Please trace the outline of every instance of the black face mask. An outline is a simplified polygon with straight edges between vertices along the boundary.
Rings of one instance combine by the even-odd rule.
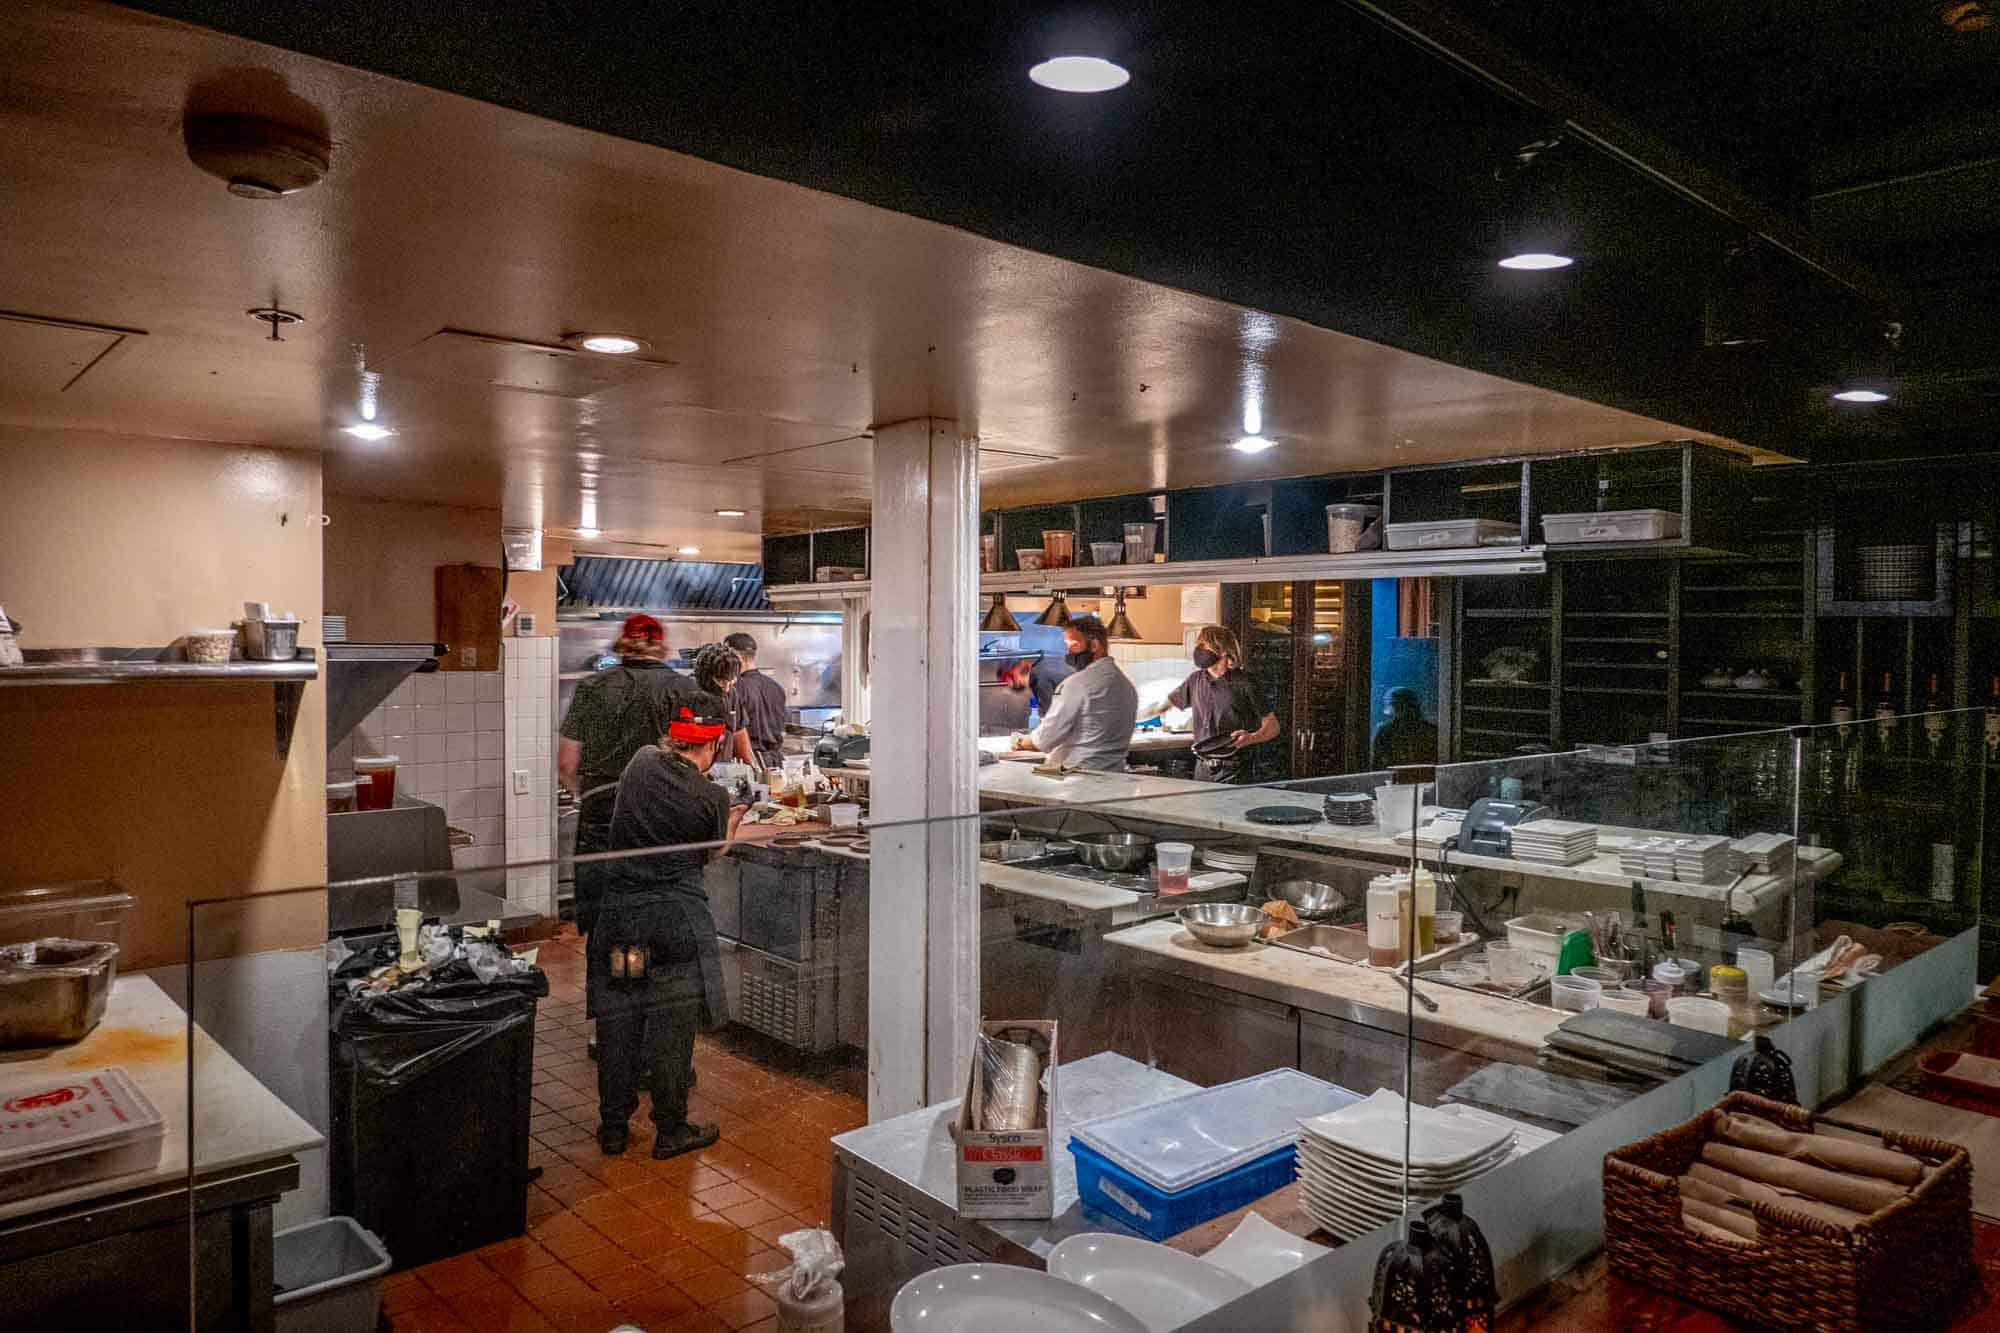
[[[1193,651],[1192,660],[1198,669],[1206,670],[1214,666],[1220,659],[1218,654],[1205,647],[1198,647]]]
[[[1094,659],[1088,650],[1066,653],[1065,661],[1074,670],[1081,670],[1088,666]]]

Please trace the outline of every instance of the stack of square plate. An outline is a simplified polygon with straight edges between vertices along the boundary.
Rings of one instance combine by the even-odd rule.
[[[1732,843],[1731,854],[1732,869],[1739,873],[1746,870],[1761,874],[1786,875],[1792,870],[1796,851],[1796,840],[1789,835],[1759,832]]]
[[[1347,1108],[1300,1122],[1298,1146],[1299,1197],[1304,1210],[1321,1228],[1350,1241],[1399,1218],[1402,1208],[1403,1098],[1384,1088]],[[1469,1106],[1449,1105],[1438,1108],[1413,1106],[1410,1130],[1410,1179],[1412,1215],[1521,1153],[1542,1145],[1556,1136]]]
[[[1324,798],[1323,813],[1329,823],[1345,826],[1372,826],[1376,823],[1375,800],[1366,794],[1350,793],[1329,795]]]
[[[1512,851],[1514,859],[1567,866],[1581,863],[1595,855],[1597,843],[1597,828],[1593,825],[1561,820],[1535,820],[1514,826],[1511,831]]]
[[[1704,884],[1719,883],[1730,876],[1731,846],[1728,838],[1715,835],[1704,835],[1675,840],[1675,879],[1683,883]]]
[[[1621,874],[1637,878],[1652,878],[1649,859],[1658,855],[1661,844],[1667,840],[1657,836],[1633,837],[1618,849]]]

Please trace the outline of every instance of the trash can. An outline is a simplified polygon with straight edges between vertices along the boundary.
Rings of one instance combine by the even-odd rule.
[[[277,1232],[273,1239],[274,1325],[277,1333],[375,1333],[380,1313],[382,1278],[392,1264],[388,1253],[377,1239],[348,1216],[335,1216]]]
[[[481,982],[462,961],[450,964],[424,985],[378,995],[337,997],[331,1027],[329,1167],[333,1210],[352,1217],[384,1241],[399,1270],[522,1234],[525,1230],[534,1030],[537,1001],[548,993],[547,978],[538,969]]]

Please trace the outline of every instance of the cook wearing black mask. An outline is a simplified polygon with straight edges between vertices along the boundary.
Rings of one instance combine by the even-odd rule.
[[[1058,685],[1052,704],[1035,732],[1014,737],[1014,749],[1047,752],[1053,762],[1076,768],[1114,771],[1123,770],[1136,719],[1137,691],[1109,654],[1108,632],[1095,615],[1075,618],[1065,629],[1066,661],[1075,670]]]
[[[1249,780],[1244,749],[1274,739],[1279,731],[1276,715],[1266,709],[1254,679],[1241,669],[1242,651],[1234,635],[1224,627],[1211,625],[1199,630],[1192,658],[1197,669],[1169,695],[1163,705],[1148,711],[1145,716],[1156,716],[1170,707],[1192,709],[1195,750],[1198,756],[1196,779],[1237,784]]]

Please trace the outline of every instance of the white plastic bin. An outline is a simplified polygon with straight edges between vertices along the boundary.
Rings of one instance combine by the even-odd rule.
[[[1389,550],[1414,550],[1476,547],[1492,540],[1520,538],[1519,525],[1486,519],[1465,518],[1430,522],[1391,523],[1386,526],[1386,543]]]
[[[379,1321],[382,1281],[392,1262],[380,1240],[348,1216],[335,1216],[277,1232],[273,1239],[274,1325],[278,1333],[374,1333]]]
[[[1657,509],[1551,514],[1543,515],[1544,538],[1548,544],[1568,544],[1662,540],[1681,536],[1683,519],[1680,514]]]
[[[1544,976],[1554,977],[1563,939],[1570,931],[1584,927],[1584,921],[1552,914],[1531,914],[1507,920],[1506,927],[1509,942],[1528,953],[1534,970]]]

